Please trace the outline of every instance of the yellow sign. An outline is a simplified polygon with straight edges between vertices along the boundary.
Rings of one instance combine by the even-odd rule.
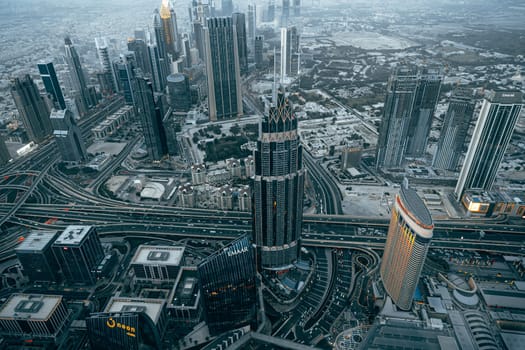
[[[135,337],[136,330],[135,327],[131,327],[131,326],[118,322],[117,322],[111,317],[106,321],[106,325],[110,328],[119,328],[125,331],[128,336]]]

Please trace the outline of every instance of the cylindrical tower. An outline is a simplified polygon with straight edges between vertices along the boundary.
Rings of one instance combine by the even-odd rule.
[[[186,112],[190,110],[191,104],[191,93],[190,88],[189,81],[188,77],[184,74],[180,73],[176,73],[168,76],[167,80],[169,95],[169,103],[172,108],[175,112]]]
[[[267,116],[262,119],[261,132],[255,153],[255,163],[253,219],[255,242],[257,249],[257,258],[259,269],[280,270],[289,268],[298,257],[300,245],[300,236],[302,227],[303,193],[305,170],[302,165],[302,148],[297,130],[297,120],[292,112],[292,107],[283,90],[279,89],[276,100],[270,108]]]
[[[410,310],[414,294],[426,257],[433,233],[433,224],[431,216],[424,203],[414,190],[404,186],[396,197],[395,203],[392,209],[392,215],[380,270],[381,277],[385,289],[396,305],[403,310]]]

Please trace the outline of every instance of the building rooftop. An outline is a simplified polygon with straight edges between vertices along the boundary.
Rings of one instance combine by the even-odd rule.
[[[42,251],[48,246],[53,243],[54,240],[58,233],[58,231],[38,231],[34,231],[30,231],[32,232],[26,237],[22,243],[15,248],[15,252],[24,251]]]
[[[135,313],[143,312],[150,317],[151,320],[156,324],[159,320],[161,314],[165,305],[165,301],[161,299],[132,298],[131,298],[112,297],[108,303],[105,310],[106,313],[129,312],[137,312]]]
[[[47,320],[62,301],[62,296],[52,295],[42,295],[20,294],[12,294],[0,309],[0,319],[16,319]]]
[[[185,248],[178,246],[154,246],[142,245],[138,247],[138,248],[131,262],[133,264],[142,264],[146,265],[150,264],[155,265],[172,265],[179,266],[181,262]]]
[[[402,203],[413,217],[417,221],[424,225],[430,226],[433,224],[431,215],[428,209],[422,199],[420,198],[415,190],[402,186],[400,193]]]
[[[492,103],[509,104],[518,104],[523,103],[523,94],[518,91],[490,91],[486,93],[486,99]]]
[[[79,245],[85,238],[93,228],[93,226],[84,226],[70,225],[65,229],[55,241],[54,244],[59,245]]]
[[[183,267],[180,271],[176,281],[175,282],[174,287],[170,296],[171,306],[176,307],[196,307],[198,302],[200,292],[198,286],[197,271],[195,267]]]

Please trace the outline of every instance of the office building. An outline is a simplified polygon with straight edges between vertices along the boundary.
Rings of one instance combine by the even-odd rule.
[[[188,76],[184,74],[180,73],[176,73],[168,76],[167,80],[168,88],[169,104],[174,112],[188,112],[191,107],[191,94]]]
[[[233,25],[235,26],[237,37],[237,42],[238,56],[240,68],[240,73],[245,74],[248,70],[248,58],[247,37],[246,28],[245,17],[244,13],[232,13]]]
[[[66,162],[81,162],[87,160],[87,153],[85,143],[79,127],[78,127],[71,111],[65,109],[63,110],[53,110],[51,113],[50,118],[53,128],[53,134],[63,161]]]
[[[136,100],[137,112],[141,122],[143,130],[145,143],[150,160],[155,161],[161,160],[167,153],[166,137],[162,122],[163,115],[159,107],[155,102],[155,98],[153,90],[153,85],[149,79],[142,77],[138,77],[135,79],[137,88],[135,96]]]
[[[287,26],[288,24],[289,17],[290,13],[290,1],[292,0],[282,0],[282,5],[281,10],[282,8],[281,19],[281,26]]]
[[[20,118],[24,126],[29,139],[35,143],[39,143],[52,134],[51,124],[49,118],[49,111],[44,101],[32,79],[29,75],[25,75],[23,78],[16,78],[11,81],[11,93],[19,113]]]
[[[207,324],[212,335],[217,335],[227,331],[249,325],[254,328],[256,324],[257,301],[255,256],[253,247],[248,236],[246,235],[237,239],[220,250],[214,253],[202,261],[197,268],[204,305]]]
[[[118,92],[118,85],[116,76],[111,60],[109,53],[109,49],[105,38],[95,39],[97,51],[100,63],[102,67],[103,80],[105,84],[104,86],[101,86],[104,94],[112,94]]]
[[[166,53],[170,55],[172,60],[176,60],[178,57],[178,52],[176,48],[177,35],[176,30],[176,18],[172,18],[172,14],[174,15],[176,14],[172,11],[168,0],[163,0],[160,9],[159,13],[161,21],[162,29],[162,40],[164,43],[166,49]]]
[[[172,246],[154,246],[142,245],[138,247],[131,261],[130,265],[135,274],[135,278],[139,280],[158,281],[165,281],[169,280],[173,281],[177,278],[181,264],[183,261],[184,247]]]
[[[198,51],[199,57],[202,61],[205,61],[206,57],[205,44],[205,37],[204,28],[203,24],[199,21],[197,21],[193,23],[193,32],[195,43],[195,45]]]
[[[135,100],[135,88],[134,79],[136,75],[136,69],[137,67],[134,52],[128,52],[121,54],[119,60],[115,61],[114,65],[118,80],[119,87],[119,91],[123,94],[126,104],[134,106],[137,108]]]
[[[182,49],[184,57],[184,63],[186,68],[190,68],[192,65],[191,49],[190,40],[186,35],[182,40]]]
[[[73,283],[92,284],[96,283],[96,275],[95,270],[101,260],[103,259],[104,255],[101,243],[94,226],[81,226],[69,225],[55,240],[52,245],[52,249],[62,273],[67,282]]]
[[[240,117],[243,113],[239,58],[238,52],[236,28],[231,17],[223,17],[221,18],[209,18],[205,30],[206,62],[208,85],[208,97],[209,119],[215,121],[229,118]]]
[[[456,171],[461,157],[466,149],[466,141],[468,129],[473,116],[475,105],[475,101],[473,97],[473,91],[470,89],[461,88],[455,90],[451,96],[448,108],[444,119],[444,123],[438,143],[437,150],[433,160],[433,166],[438,169],[442,169],[452,171]]]
[[[256,8],[255,4],[250,4],[248,6],[246,22],[247,28],[247,47],[248,53],[252,55],[253,57],[254,51],[254,46],[256,34]]]
[[[349,143],[342,149],[341,156],[341,168],[343,171],[350,168],[359,168],[363,151],[361,144],[357,143]]]
[[[428,138],[430,131],[432,120],[439,97],[441,85],[443,78],[442,72],[440,68],[430,67],[426,67],[419,70],[417,80],[417,86],[414,97],[410,122],[408,128],[408,136],[406,152],[406,157],[420,157],[424,156],[426,151]]]
[[[182,267],[180,270],[171,292],[168,298],[167,310],[170,318],[176,325],[176,329],[185,335],[191,331],[196,325],[202,321],[203,315],[203,308],[201,299],[201,295],[196,267]]]
[[[127,47],[130,52],[133,52],[135,60],[136,68],[140,68],[142,72],[145,76],[152,77],[153,75],[152,68],[153,70],[153,63],[151,62],[151,58],[148,46],[145,40],[134,38],[130,38],[132,39],[128,39]]]
[[[293,14],[295,17],[299,17],[301,14],[301,0],[293,0]]]
[[[275,19],[275,0],[269,0],[268,4],[267,13],[266,22],[273,22]]]
[[[185,121],[186,113],[173,113],[170,109],[164,116],[162,122],[166,137],[166,141],[167,151],[170,156],[175,156],[181,154],[180,147],[180,133],[182,129],[182,125]]]
[[[305,171],[303,167],[302,148],[297,129],[298,122],[293,113],[292,106],[281,87],[278,92],[268,114],[263,118],[260,135],[255,153],[255,175],[253,185],[254,190],[253,229],[257,249],[258,265],[261,269],[280,270],[289,268],[297,260],[300,249],[300,236],[302,228],[303,198]]]
[[[166,302],[161,299],[133,298],[128,298],[112,297],[108,303],[104,311],[100,313],[93,313],[86,319],[87,331],[92,349],[111,350],[115,350],[162,349],[162,342],[166,329],[167,322],[166,307]]]
[[[264,37],[262,36],[256,36],[254,46],[254,57],[257,70],[258,69],[262,68],[264,64],[263,48],[264,44]]]
[[[288,77],[297,75],[299,70],[299,60],[300,56],[299,51],[299,35],[296,27],[294,26],[292,27],[285,27],[281,28],[281,59],[280,66],[281,82],[286,82]]]
[[[92,102],[89,96],[86,80],[81,64],[79,56],[69,37],[64,38],[65,46],[65,58],[68,66],[73,88],[77,94],[77,100],[80,102],[78,107],[81,112],[81,114],[85,114],[95,103]]]
[[[15,249],[16,255],[22,266],[24,275],[28,277],[31,282],[40,281],[57,281],[59,278],[58,273],[59,267],[55,257],[52,251],[51,246],[55,239],[58,235],[58,231],[32,231]]]
[[[4,337],[7,343],[14,346],[24,347],[29,344],[35,347],[48,348],[56,348],[59,344],[59,338],[64,332],[69,322],[69,312],[62,297],[58,295],[11,294],[0,308],[0,335]]]
[[[403,164],[408,134],[408,127],[412,111],[413,101],[417,84],[417,70],[404,66],[396,69],[390,78],[388,84],[383,116],[380,128],[376,153],[376,168],[399,168]]]
[[[488,92],[484,100],[465,158],[458,180],[455,190],[455,194],[458,201],[460,200],[465,190],[479,190],[490,191],[495,181],[497,172],[509,143],[522,108],[523,102],[523,93],[515,91],[501,91],[499,92]]]
[[[396,198],[392,210],[391,220],[380,268],[380,274],[384,288],[396,306],[403,310],[407,310],[411,308],[413,298],[430,244],[433,233],[433,224],[431,215],[424,203],[414,190],[404,184]]]
[[[37,65],[43,83],[46,91],[52,99],[54,108],[59,109],[65,109],[66,107],[65,101],[54,67],[52,62],[46,62],[44,63],[40,63]]]
[[[432,120],[439,95],[442,77],[441,70],[437,68],[424,68],[419,70],[412,67],[402,66],[397,68],[389,79],[383,117],[381,124],[376,153],[376,167],[390,169],[402,167],[405,157],[422,157],[425,153]]]
[[[5,143],[5,141],[4,137],[0,135],[0,165],[3,165],[7,163],[11,160],[11,157],[8,149]]]
[[[160,88],[160,91],[164,91],[166,84],[166,78],[170,73],[170,69],[171,61],[168,56],[163,25],[166,23],[162,21],[159,11],[156,8],[154,15],[154,21],[153,25],[155,41],[156,44],[150,48],[150,53],[152,60],[156,67],[158,78],[158,84]]]

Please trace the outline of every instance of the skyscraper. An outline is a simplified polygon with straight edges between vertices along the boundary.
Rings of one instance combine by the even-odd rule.
[[[275,0],[269,0],[268,5],[267,12],[267,16],[266,21],[269,22],[273,22],[275,19]]]
[[[234,9],[233,2],[232,0],[223,0],[221,1],[222,11],[221,9],[222,16],[226,16],[227,17],[232,15]]]
[[[298,72],[298,67],[299,63],[298,59],[299,55],[299,37],[296,26],[286,27],[281,28],[281,59],[280,66],[281,82],[287,82],[287,77],[296,75]]]
[[[86,147],[81,132],[74,119],[72,112],[67,109],[62,110],[53,110],[50,116],[51,123],[53,127],[53,133],[60,152],[62,156],[62,160],[66,162],[80,162],[87,159]]]
[[[47,62],[43,63],[39,63],[38,68],[46,91],[51,97],[53,101],[53,104],[56,109],[65,109],[66,106],[63,94],[52,62]]]
[[[209,116],[211,121],[241,116],[243,112],[239,60],[236,29],[234,25],[231,17],[226,17],[216,18],[207,19],[207,26],[204,30],[205,32],[206,54],[206,62],[208,85],[208,94]]]
[[[433,233],[433,224],[431,216],[424,203],[414,190],[409,188],[405,183],[396,197],[392,210],[392,215],[380,269],[380,273],[384,288],[395,304],[403,310],[410,310],[413,298],[426,257]]]
[[[156,52],[153,52],[152,59],[157,67],[159,79],[159,86],[161,87],[161,91],[163,91],[166,85],[165,79],[170,73],[170,66],[171,62],[168,58],[168,54],[165,40],[164,27],[165,22],[161,18],[159,11],[155,9],[154,17],[154,21],[153,26],[156,45]],[[150,49],[150,55],[152,52],[150,47]]]
[[[281,22],[281,26],[287,26],[290,12],[290,0],[282,0],[282,7]]]
[[[201,291],[203,298],[207,322],[211,335],[217,335],[227,331],[249,325],[255,328],[256,324],[257,300],[255,258],[254,251],[249,236],[245,235],[237,239],[218,251],[206,258],[199,264],[197,270],[199,278]]]
[[[137,112],[142,124],[145,142],[149,158],[154,161],[161,160],[163,156],[167,153],[167,148],[165,134],[162,123],[162,114],[159,107],[155,105],[155,100],[152,83],[149,79],[139,76],[135,79],[136,83],[136,91],[135,96],[137,107]]]
[[[466,148],[465,143],[470,122],[472,120],[475,104],[473,97],[473,90],[464,88],[458,88],[453,92],[445,117],[444,122],[433,163],[434,168],[456,171],[460,158],[463,154]]]
[[[145,41],[141,39],[133,38],[128,40],[127,46],[129,51],[134,53],[136,66],[138,68],[140,68],[144,75],[148,77],[152,77],[153,75],[152,73],[153,65],[151,61],[151,57],[149,51],[148,46]]]
[[[115,70],[117,74],[118,79],[119,87],[125,99],[126,104],[135,106],[134,86],[135,70],[137,67],[134,53],[129,51],[123,54],[120,54],[120,58],[115,63]]]
[[[167,78],[169,97],[169,103],[172,108],[173,112],[188,112],[191,107],[191,94],[188,76],[184,74],[180,73],[172,74]]]
[[[257,70],[258,69],[262,68],[264,61],[263,55],[264,37],[262,36],[258,36],[255,38],[254,51],[254,57]]]
[[[248,69],[248,58],[247,39],[246,32],[245,15],[242,13],[233,13],[232,15],[233,23],[236,29],[237,39],[237,44],[239,60],[240,68],[241,73],[246,73]]]
[[[293,14],[295,17],[299,17],[301,13],[301,0],[293,0]]]
[[[247,41],[248,53],[250,53],[253,55],[254,51],[254,47],[256,32],[256,8],[255,4],[250,4],[249,6],[248,4],[247,17]]]
[[[442,77],[440,68],[423,68],[419,70],[413,67],[399,66],[390,77],[388,84],[382,123],[381,124],[376,153],[376,168],[397,168],[401,167],[406,156],[419,157],[424,155],[433,116],[439,95]]]
[[[258,266],[263,269],[278,270],[289,268],[298,257],[300,248],[300,236],[302,228],[303,200],[305,169],[303,169],[302,148],[297,130],[297,120],[292,111],[292,106],[281,87],[277,93],[276,99],[270,108],[267,116],[262,119],[261,132],[255,153],[255,163],[253,220],[255,243],[257,247],[257,254]]]
[[[68,282],[90,284],[94,284],[96,280],[96,274],[95,269],[98,265],[104,256],[102,245],[96,231],[95,227],[91,226],[78,226],[70,225],[56,239],[52,245],[52,249],[63,275]]]
[[[400,167],[403,163],[407,140],[408,130],[417,83],[417,74],[416,70],[411,68],[402,66],[397,68],[389,80],[384,108],[383,116],[380,128],[376,153],[376,168],[395,168]]]
[[[67,37],[64,39],[65,43],[65,56],[68,66],[73,86],[76,91],[78,95],[78,100],[80,105],[79,108],[82,114],[86,113],[92,105],[92,103],[90,99],[88,90],[84,73],[80,62],[80,58],[74,47],[70,38]]]
[[[160,16],[162,27],[162,39],[164,43],[167,53],[171,55],[173,61],[178,58],[178,54],[176,48],[176,36],[174,24],[176,23],[172,17],[172,12],[170,9],[169,0],[163,0],[161,5],[159,14]]]
[[[406,153],[405,155],[409,157],[420,157],[424,156],[434,113],[439,96],[441,84],[443,78],[442,73],[440,68],[429,68],[425,67],[420,69],[418,73],[417,87],[415,93],[408,133],[408,139]]]
[[[118,85],[109,54],[108,46],[105,37],[100,39],[95,39],[96,46],[99,59],[101,65],[103,70],[103,73],[105,77],[104,81],[111,83],[106,87],[107,93],[114,93],[118,92]]]
[[[41,142],[52,133],[51,124],[49,118],[49,111],[35,84],[29,75],[26,75],[22,78],[16,78],[11,81],[11,93],[20,116],[30,140],[39,143]]]
[[[496,176],[499,167],[509,143],[520,113],[523,103],[523,93],[514,91],[487,92],[465,158],[458,180],[455,190],[456,200],[460,200],[465,190],[471,189],[488,191],[492,189]]]

